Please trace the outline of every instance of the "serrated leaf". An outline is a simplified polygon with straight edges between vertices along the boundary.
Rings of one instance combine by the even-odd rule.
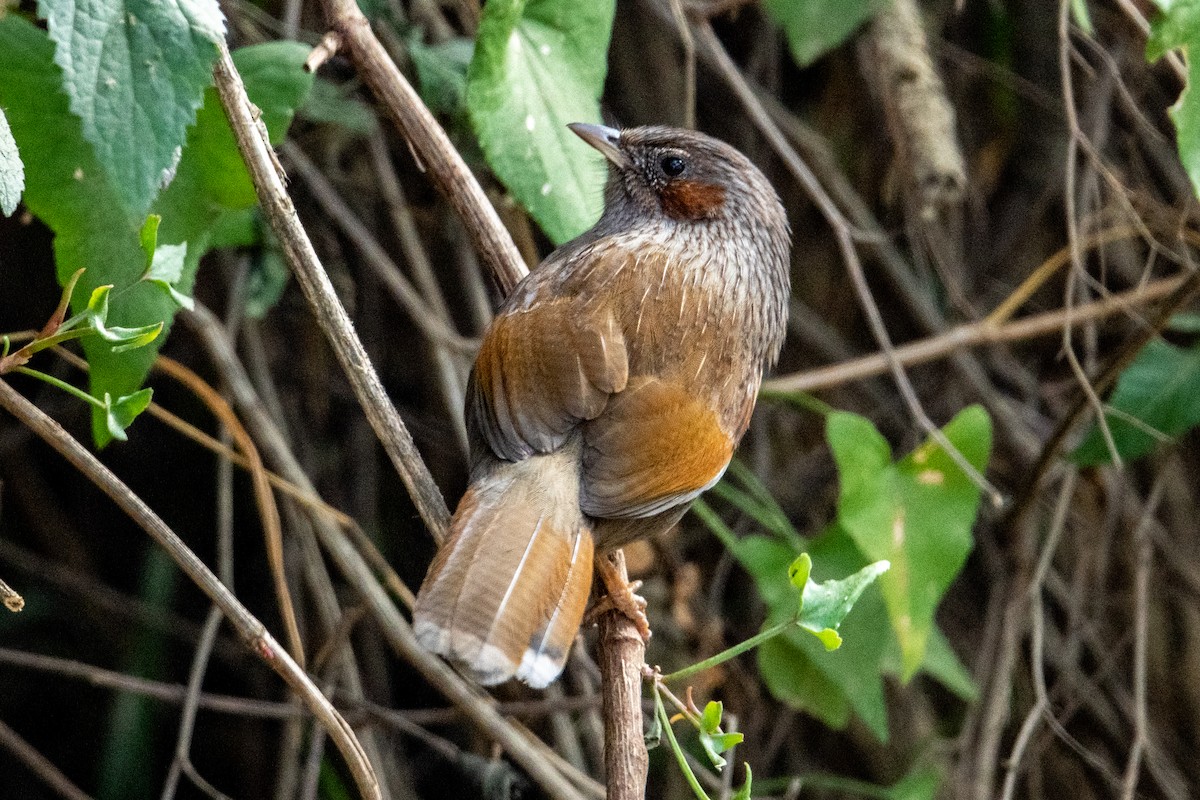
[[[152,389],[146,388],[129,395],[123,396],[114,401],[111,395],[107,393],[103,396],[104,412],[107,427],[111,437],[120,441],[127,441],[126,430],[132,423],[148,406],[152,397]]]
[[[570,122],[599,122],[599,99],[606,71],[606,58],[615,5],[614,0],[491,0],[484,7],[468,77],[467,96],[468,112],[484,153],[494,172],[555,243],[562,243],[589,228],[601,215],[604,178],[601,157],[565,127]]]
[[[1105,415],[1118,451],[1124,459],[1132,460],[1149,452],[1162,441],[1176,438],[1200,424],[1200,342],[1185,350],[1158,338],[1148,343],[1119,377],[1116,388],[1108,404],[1114,411]],[[1098,429],[1094,425],[1071,457],[1076,463],[1085,466],[1109,463],[1111,456]]]
[[[0,110],[0,211],[6,216],[11,216],[15,211],[24,188],[24,169],[17,146],[2,107]]]
[[[193,122],[205,89],[211,82],[211,69],[224,33],[224,21],[216,0],[39,0],[39,14],[47,20],[50,37],[56,43],[54,60],[63,70],[63,86],[70,101],[70,110],[81,120],[83,136],[93,146],[98,161],[111,179],[116,196],[128,213],[140,219],[177,164],[188,126]]]
[[[1174,0],[1169,3],[1159,2],[1163,12],[1152,21],[1146,52],[1147,59],[1154,62],[1171,50],[1178,48],[1185,52],[1188,73],[1187,80],[1177,101],[1169,110],[1177,132],[1177,146],[1181,161],[1192,183],[1194,192],[1200,197],[1200,105],[1193,89],[1200,77],[1200,0]]]
[[[46,34],[12,13],[0,21],[0,105],[5,108],[26,167],[25,205],[55,232],[54,245],[59,282],[63,285],[80,266],[88,268],[73,302],[78,312],[97,285],[113,284],[118,290],[106,319],[108,325],[135,328],[163,321],[165,334],[177,308],[175,300],[155,284],[140,281],[147,264],[139,237],[145,216],[129,214],[83,135],[81,121],[69,111],[60,69],[53,63],[54,49]],[[197,262],[205,250],[210,227],[226,208],[221,201],[233,197],[243,209],[257,203],[247,179],[233,191],[225,191],[245,173],[214,91],[192,130],[174,181],[154,204],[163,219],[157,233],[158,244],[189,244],[182,278],[171,285],[182,294],[189,294]],[[291,43],[244,48],[233,54],[252,101],[261,107],[274,142],[282,139],[292,108],[302,97],[310,79],[300,69],[307,47]],[[162,338],[150,346],[119,354],[97,337],[86,337],[81,341],[91,369],[91,395],[126,396],[141,386]],[[93,413],[93,438],[101,447],[111,438],[103,412]],[[191,147],[192,137],[207,138],[210,147],[204,154],[220,156],[207,160]],[[210,134],[213,127],[223,128],[227,137],[217,146]]]
[[[784,32],[793,58],[799,66],[807,66],[845,41],[878,10],[882,3],[878,0],[764,0],[764,6],[769,14]]]
[[[868,559],[889,561],[893,567],[879,579],[891,623],[901,647],[903,669],[901,679],[907,681],[922,664],[938,601],[961,568],[973,545],[971,530],[979,507],[980,491],[941,448],[930,440],[898,463],[893,465],[887,443],[868,420],[840,411],[827,418],[827,435],[839,472],[841,485],[837,520]],[[972,406],[959,413],[943,432],[977,470],[985,471],[991,447],[991,422],[982,407]]]

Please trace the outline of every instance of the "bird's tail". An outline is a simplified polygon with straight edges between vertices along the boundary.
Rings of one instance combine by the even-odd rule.
[[[414,629],[422,646],[455,662],[482,685],[498,684],[514,676],[536,689],[546,686],[560,674],[580,623],[591,587],[594,545],[591,531],[579,507],[578,455],[568,450],[533,456],[516,463],[505,462],[471,485],[452,519],[449,538],[435,557],[418,595],[414,616]]]

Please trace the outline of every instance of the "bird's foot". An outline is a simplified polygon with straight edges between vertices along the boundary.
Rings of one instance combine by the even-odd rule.
[[[634,625],[644,642],[648,642],[652,634],[646,613],[647,601],[635,592],[642,586],[641,580],[630,582],[605,554],[596,559],[596,570],[605,586],[606,596],[600,599],[587,615],[590,622],[609,610],[615,610],[627,617]]]

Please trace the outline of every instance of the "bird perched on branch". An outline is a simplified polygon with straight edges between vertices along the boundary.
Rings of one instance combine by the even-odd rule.
[[[789,286],[789,231],[783,207],[766,178],[745,156],[723,142],[697,132],[663,127],[613,128],[577,123],[569,127],[609,161],[605,211],[593,228],[554,251],[514,289],[484,336],[468,389],[467,418],[472,445],[471,483],[452,519],[449,538],[435,558],[418,594],[413,626],[421,645],[455,662],[482,685],[497,684],[515,676],[536,689],[558,677],[583,618],[595,566],[615,604],[649,634],[643,607],[606,557],[606,551],[674,526],[697,496],[720,480],[749,422],[765,367],[774,363],[784,340]]]

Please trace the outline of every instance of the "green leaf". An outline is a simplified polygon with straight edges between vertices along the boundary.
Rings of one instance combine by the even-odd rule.
[[[146,219],[139,233],[139,243],[146,257],[145,264],[148,271],[152,265],[157,244],[158,229],[161,222],[161,215],[155,214],[149,214]]]
[[[885,796],[890,800],[934,800],[937,795],[941,780],[941,774],[935,767],[928,765],[918,765],[902,778],[885,790]]]
[[[432,46],[424,44],[419,37],[412,37],[408,51],[416,69],[421,97],[429,108],[435,113],[456,116],[466,110],[467,74],[475,49],[474,40],[463,37],[455,38]]]
[[[59,68],[53,62],[54,49],[46,34],[12,13],[0,21],[0,105],[5,108],[26,167],[25,205],[55,232],[54,245],[59,281],[63,285],[81,266],[87,269],[73,301],[76,312],[84,308],[92,292],[101,285],[112,285],[111,307],[105,318],[105,327],[138,329],[160,324],[165,334],[177,308],[175,299],[158,284],[142,281],[147,262],[140,235],[146,218],[128,212],[84,137],[80,120],[69,111]],[[189,293],[199,259],[205,250],[210,229],[233,200],[240,209],[255,206],[256,200],[214,91],[192,129],[174,181],[155,203],[155,212],[162,216],[155,246],[188,244],[181,280],[170,284],[182,295]],[[244,77],[251,100],[262,109],[274,142],[281,140],[294,108],[303,98],[311,79],[300,68],[308,48],[294,42],[241,49],[232,55]],[[91,395],[127,396],[140,387],[162,341],[162,335],[150,346],[121,353],[97,336],[81,340],[91,368]],[[98,410],[93,416],[93,438],[101,446],[111,439],[105,415]],[[205,146],[192,146],[198,138]]]
[[[887,740],[888,726],[882,674],[901,672],[900,647],[889,625],[887,612],[879,591],[867,588],[838,630],[844,644],[832,653],[810,635],[795,629],[760,646],[758,657],[760,672],[774,697],[812,714],[831,727],[844,728],[853,710],[882,742]],[[810,553],[822,574],[848,574],[869,566],[847,533],[836,523],[809,544]],[[966,700],[972,699],[978,691],[938,630],[933,629],[922,669]],[[777,542],[778,550],[757,542],[744,553],[760,560],[765,571],[773,558],[777,576],[795,554]],[[791,611],[777,599],[765,628]],[[754,575],[753,561],[740,550],[734,551],[741,563]],[[757,581],[761,594],[767,587],[764,581]]]
[[[15,211],[24,188],[24,168],[18,150],[6,117],[2,108],[0,108],[0,211],[6,216],[11,216]]]
[[[564,126],[572,122],[599,122],[599,100],[606,71],[606,57],[615,5],[614,0],[491,0],[484,7],[474,54],[468,73],[467,102],[470,118],[484,153],[494,172],[555,243],[562,243],[589,228],[601,214],[605,171],[599,166],[601,157]]]
[[[752,772],[749,764],[744,762],[744,767],[746,774],[746,780],[742,787],[736,790],[731,799],[732,800],[751,800]]]
[[[1148,343],[1121,375],[1108,405],[1112,410],[1105,415],[1118,451],[1124,459],[1134,459],[1149,452],[1162,441],[1176,438],[1200,424],[1200,342],[1186,349],[1156,338]],[[1073,460],[1084,467],[1110,462],[1111,456],[1097,427],[1093,426],[1072,456]]]
[[[724,478],[713,489],[713,493],[735,506],[772,534],[798,547],[803,547],[803,539],[769,491],[751,470],[737,459],[733,459]]]
[[[710,701],[705,707],[701,715],[698,728],[698,734],[701,745],[711,762],[718,771],[726,767],[727,761],[720,755],[743,741],[743,733],[723,733],[720,728],[723,714],[723,704],[719,701]]]
[[[378,127],[378,120],[366,105],[354,98],[347,96],[342,88],[329,80],[316,76],[302,106],[297,109],[297,113],[305,119],[314,122],[338,125],[351,132],[365,135],[373,133]]]
[[[103,396],[105,418],[108,431],[112,438],[121,441],[127,441],[126,431],[136,417],[142,413],[148,406],[152,397],[152,389],[146,388],[129,395],[123,396],[114,401],[111,395],[107,393]]]
[[[109,308],[109,297],[113,286],[105,285],[96,288],[91,294],[87,304],[86,317],[101,339],[112,345],[111,350],[115,353],[140,348],[154,341],[163,330],[163,322],[133,328],[117,326],[108,324]]]
[[[194,300],[177,288],[183,276],[187,258],[187,243],[176,245],[162,245],[155,250],[152,263],[142,280],[157,286],[167,294],[177,306],[191,310],[195,307]]]
[[[868,420],[841,411],[827,418],[827,435],[839,472],[841,484],[837,519],[868,560],[888,560],[893,568],[879,579],[891,623],[902,650],[902,680],[908,681],[922,664],[938,601],[961,568],[973,545],[971,530],[978,510],[980,491],[936,443],[928,441],[900,462],[893,465],[887,443]],[[977,470],[985,471],[991,447],[991,420],[980,406],[966,408],[944,428],[944,434]]]
[[[794,60],[801,66],[807,66],[848,39],[862,24],[872,17],[882,4],[880,0],[764,0],[764,5],[768,13],[785,33]]]
[[[1188,312],[1183,312],[1172,315],[1167,326],[1170,330],[1183,333],[1196,334],[1200,333],[1200,314]]]
[[[56,44],[54,60],[63,70],[63,87],[70,100],[70,110],[81,120],[83,137],[93,145],[97,160],[111,180],[117,198],[130,215],[141,217],[176,166],[188,126],[193,122],[205,89],[211,82],[211,69],[224,33],[224,20],[215,0],[39,0],[39,13],[47,20],[50,37]]]
[[[891,565],[885,560],[869,564],[847,578],[817,583],[808,579],[808,569],[811,565],[811,558],[804,553],[797,561],[804,559],[808,562],[803,571],[805,579],[803,589],[801,612],[799,623],[801,627],[814,634],[827,650],[836,650],[841,646],[842,640],[838,633],[838,629],[867,587],[888,570]],[[798,570],[793,576],[793,586],[798,583]]]
[[[1182,49],[1186,57],[1188,73],[1187,81],[1177,101],[1169,110],[1177,131],[1177,145],[1182,163],[1192,182],[1194,192],[1200,195],[1200,105],[1192,89],[1200,79],[1200,7],[1200,0],[1174,0],[1170,3],[1161,0],[1157,3],[1164,12],[1153,20],[1145,57],[1150,61],[1156,61],[1172,49]]]

